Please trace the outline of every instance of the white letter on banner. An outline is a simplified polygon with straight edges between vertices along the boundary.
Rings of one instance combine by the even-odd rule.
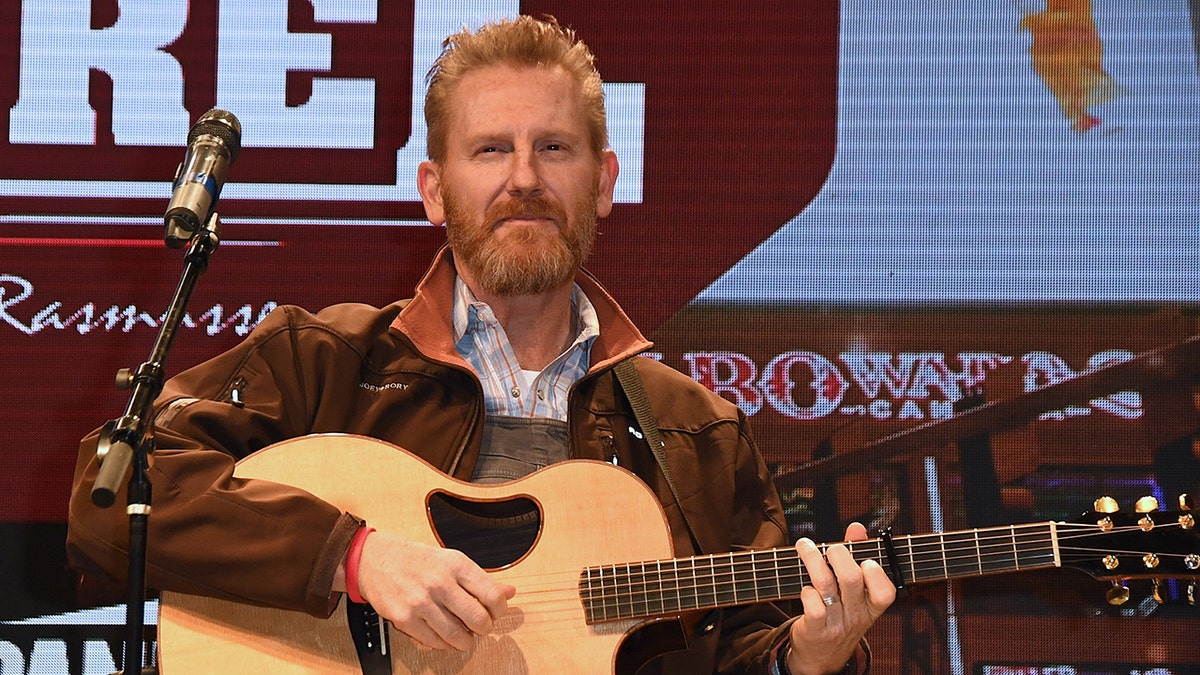
[[[25,659],[24,655],[18,647],[12,642],[5,640],[0,640],[0,675],[25,675]]]
[[[293,108],[286,105],[286,79],[288,71],[329,71],[332,58],[332,38],[329,34],[288,33],[288,0],[226,0],[220,4],[217,75],[217,102],[238,116],[244,128],[243,146],[248,147],[331,148],[371,149],[374,145],[375,82],[371,79],[314,77],[310,100]],[[322,22],[374,23],[377,15],[375,0],[347,2],[314,0],[315,18]]]
[[[186,135],[190,118],[183,104],[183,74],[179,62],[161,49],[175,41],[185,28],[188,4],[187,0],[122,0],[115,25],[101,29],[91,29],[91,0],[25,0],[22,7],[19,86],[18,101],[10,112],[9,139],[11,143],[93,145],[96,141],[96,116],[89,103],[89,69],[107,72],[113,83],[112,128],[116,145],[178,145]]]

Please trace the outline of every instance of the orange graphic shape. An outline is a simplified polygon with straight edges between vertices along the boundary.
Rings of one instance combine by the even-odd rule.
[[[1087,111],[1089,107],[1113,99],[1119,88],[1115,80],[1102,68],[1103,45],[1096,28],[1090,0],[1047,0],[1047,6],[1044,12],[1026,15],[1020,23],[1020,28],[1031,32],[1033,40],[1030,49],[1033,68],[1055,96],[1064,115],[1076,131],[1084,132],[1100,124],[1100,119]]]

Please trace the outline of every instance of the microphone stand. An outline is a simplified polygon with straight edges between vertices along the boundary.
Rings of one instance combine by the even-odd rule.
[[[206,224],[191,236],[183,273],[148,359],[132,372],[124,368],[117,374],[117,388],[131,391],[123,416],[107,423],[100,434],[97,455],[100,467],[91,495],[93,503],[105,509],[115,503],[120,484],[132,464],[133,470],[128,482],[127,511],[129,516],[128,593],[123,674],[130,675],[141,672],[143,660],[145,585],[148,521],[151,511],[151,486],[146,473],[151,465],[153,452],[152,405],[165,384],[164,365],[168,352],[185,315],[187,305],[201,275],[207,268],[210,256],[219,245],[220,224],[218,215],[213,213]],[[181,240],[176,226],[168,225],[167,244],[174,248]]]

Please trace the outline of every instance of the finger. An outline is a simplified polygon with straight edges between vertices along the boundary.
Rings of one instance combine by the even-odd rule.
[[[489,610],[476,596],[460,586],[440,590],[436,598],[442,609],[446,619],[452,618],[456,623],[471,634],[481,636],[490,633],[494,626],[493,619]],[[435,624],[435,629],[443,625],[449,630],[454,630],[454,626],[448,623]]]
[[[475,598],[483,607],[486,611],[490,622],[498,620],[508,612],[508,600],[515,596],[516,588],[511,585],[498,582],[481,570],[476,573],[471,571],[462,575],[460,582],[465,590]],[[489,625],[485,633],[490,631],[493,626]]]
[[[859,565],[848,548],[841,544],[832,544],[826,551],[826,559],[833,570],[836,578],[841,600],[853,606],[860,604],[865,600],[863,575]]]
[[[801,591],[801,601],[803,609],[801,620],[815,628],[819,628],[828,622],[831,605],[826,604],[825,599],[818,590],[811,586],[805,586]]]
[[[435,607],[423,616],[424,621],[442,642],[450,647],[462,651],[470,650],[474,646],[476,635],[482,634],[475,632],[465,624],[457,610],[448,604],[445,609]],[[483,614],[481,606],[477,613]]]
[[[811,584],[819,594],[823,605],[830,606],[825,600],[829,598],[838,599],[837,581],[833,573],[826,563],[824,556],[812,541],[807,538],[801,538],[796,544],[796,549],[805,569],[808,573]]]
[[[452,645],[443,640],[430,624],[422,618],[408,614],[406,615],[399,615],[388,620],[394,627],[422,646],[431,649],[444,650],[453,649]]]
[[[876,618],[882,615],[895,600],[897,593],[895,585],[882,567],[875,560],[867,560],[862,565],[862,570],[868,604],[872,616]]]
[[[845,538],[846,541],[859,541],[867,539],[868,533],[866,527],[860,523],[856,522],[852,522],[847,528]]]

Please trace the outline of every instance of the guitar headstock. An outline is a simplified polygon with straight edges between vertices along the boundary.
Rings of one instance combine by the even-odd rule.
[[[1115,605],[1123,604],[1131,597],[1126,581],[1149,578],[1153,584],[1153,596],[1160,604],[1167,601],[1167,592],[1162,582],[1172,579],[1184,582],[1183,597],[1191,604],[1196,604],[1200,577],[1200,532],[1198,528],[1195,496],[1180,495],[1176,509],[1162,510],[1154,497],[1142,497],[1131,512],[1122,511],[1116,501],[1110,497],[1097,498],[1093,510],[1072,523],[1064,524],[1058,538],[1063,565],[1077,568],[1098,579],[1111,581],[1113,585],[1107,593],[1108,603]]]

